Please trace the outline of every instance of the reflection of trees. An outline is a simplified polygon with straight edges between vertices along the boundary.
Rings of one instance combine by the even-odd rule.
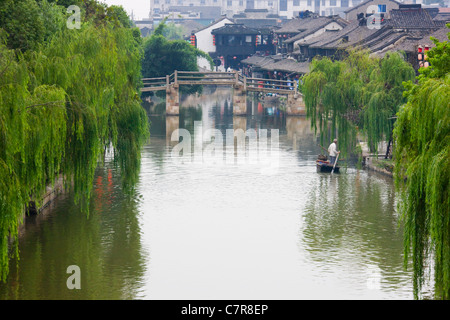
[[[75,206],[69,196],[57,200],[48,221],[25,235],[19,245],[21,255],[16,267],[12,268],[8,282],[0,286],[0,299],[129,299],[137,296],[144,273],[144,258],[140,242],[140,231],[137,213],[138,202],[136,193],[126,195],[121,188],[120,177],[114,168],[101,168],[96,171],[94,190],[90,205],[90,214],[88,218]],[[67,290],[66,281],[70,275],[65,273],[68,265],[78,265],[81,270],[81,290]]]
[[[363,262],[367,264],[377,265],[386,274],[403,268],[403,249],[402,234],[399,228],[395,208],[394,183],[358,171],[356,175],[352,174],[340,175],[320,174],[318,179],[309,196],[305,211],[305,223],[302,231],[304,243],[311,255],[311,259],[323,264],[333,261],[344,264],[346,259],[350,257],[347,261],[357,264]]]

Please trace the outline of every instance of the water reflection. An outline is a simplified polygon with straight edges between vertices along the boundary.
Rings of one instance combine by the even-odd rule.
[[[402,234],[395,208],[395,198],[394,187],[391,181],[387,178],[356,170],[351,170],[346,174],[338,175],[320,174],[309,192],[303,216],[303,228],[301,234],[301,246],[308,254],[309,260],[322,272],[329,273],[336,277],[342,277],[349,273],[360,283],[346,283],[342,284],[362,291],[362,297],[368,293],[373,293],[375,297],[395,297],[395,291],[410,288],[410,274],[403,271],[403,249]]]
[[[81,213],[79,207],[73,203],[72,195],[63,195],[39,216],[28,219],[19,245],[20,260],[12,263],[8,282],[0,285],[0,299],[129,299],[139,297],[142,287],[147,255],[140,242],[141,232],[138,209],[139,195],[125,195],[121,189],[121,179],[113,166],[107,163],[105,167],[96,170],[93,195],[91,202],[89,217]],[[70,265],[78,265],[81,270],[81,290],[69,290],[66,285],[66,280],[70,275],[65,272]]]
[[[122,192],[118,172],[108,164],[97,171],[90,216],[87,220],[72,203],[69,195],[56,201],[47,218],[34,228],[29,227],[20,244],[21,258],[18,271],[12,270],[9,282],[0,288],[0,297],[4,299],[17,298],[86,298],[108,299],[112,298],[179,299],[390,299],[412,299],[411,275],[403,270],[402,235],[395,209],[395,196],[392,180],[351,168],[341,174],[316,174],[315,159],[320,152],[318,137],[311,131],[309,120],[302,117],[287,117],[275,106],[249,98],[248,117],[233,117],[230,90],[215,90],[201,96],[189,96],[183,100],[179,118],[157,115],[157,103],[150,108],[151,135],[150,142],[143,150],[139,183],[131,197]],[[171,150],[178,141],[171,141],[172,134],[179,128],[187,129],[193,136],[195,121],[201,121],[204,130],[215,128],[223,132],[227,129],[279,129],[279,167],[275,175],[265,175],[250,165],[226,164],[218,166],[192,162],[176,163],[171,157]],[[80,265],[82,273],[82,289],[74,292],[66,288],[66,267],[72,264]]]

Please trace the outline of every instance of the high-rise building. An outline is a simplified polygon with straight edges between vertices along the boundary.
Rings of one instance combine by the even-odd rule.
[[[199,8],[207,9],[205,8],[216,8],[217,19],[221,14],[231,18],[236,14],[242,13],[246,10],[253,9],[267,9],[269,14],[275,14],[288,19],[301,16],[302,12],[309,11],[322,16],[336,15],[345,16],[344,11],[370,0],[274,0],[150,0],[150,18],[166,16],[171,12],[183,13],[183,16],[190,16],[193,18],[203,18]],[[423,0],[402,0],[405,1],[414,1],[421,2]],[[218,13],[220,7],[220,14]]]

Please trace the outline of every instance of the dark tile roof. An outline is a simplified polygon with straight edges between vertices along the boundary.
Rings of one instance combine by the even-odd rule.
[[[356,29],[360,27],[358,21],[353,21],[341,30],[335,31],[327,31],[317,37],[311,38],[300,43],[300,45],[308,45],[314,47],[327,47],[327,45],[332,44],[355,31]]]
[[[225,15],[221,16],[221,17],[210,24],[206,26],[203,26],[203,27],[196,30],[195,32],[198,32],[208,28],[213,25],[216,24],[221,21],[227,19],[233,23],[233,19],[231,19],[227,17]]]
[[[255,66],[258,67],[262,67],[267,64],[273,63],[274,60],[272,56],[263,56],[253,55],[241,61],[242,63]]]
[[[397,42],[393,45],[387,48],[376,53],[376,55],[382,57],[386,52],[391,51],[402,51],[412,53],[416,52],[418,45],[423,46],[427,45],[434,48],[434,44],[430,38],[432,37],[436,38],[440,41],[448,41],[448,34],[450,30],[446,27],[437,30],[437,31],[423,35],[409,33],[406,37]]]
[[[439,12],[435,17],[434,15],[433,19],[435,22],[436,23],[438,21],[450,22],[450,12]]]
[[[244,35],[255,34],[259,34],[259,32],[255,29],[244,26],[246,25],[240,24],[226,24],[226,25],[222,27],[217,29],[213,29],[211,33],[214,34],[240,34]]]
[[[329,24],[333,22],[335,22],[341,26],[344,27],[349,24],[347,21],[339,17],[322,17],[318,18],[314,18],[307,22],[304,26],[305,29],[303,30],[295,36],[284,41],[287,43],[292,43],[301,39],[323,28]],[[306,18],[309,19],[311,18]]]
[[[321,16],[319,17],[311,17],[300,19],[302,18],[296,18],[289,20],[283,24],[280,28],[273,31],[278,34],[283,34],[287,33],[296,34],[305,31],[318,25],[322,25],[330,21],[332,19],[329,17],[325,17]]]
[[[446,27],[442,27],[436,31],[429,34],[424,35],[421,37],[416,38],[414,41],[410,41],[407,45],[402,45],[403,49],[403,50],[407,51],[414,52],[419,45],[424,46],[429,45],[427,46],[433,47],[435,46],[431,39],[429,38],[433,37],[437,39],[441,42],[449,40],[448,35],[450,31],[450,29]]]
[[[296,60],[287,58],[289,59],[283,59],[269,63],[261,67],[263,70],[272,71],[281,71],[294,73],[305,74],[309,72],[309,62],[297,62]]]
[[[247,27],[248,27],[256,29],[266,29],[268,30],[273,28],[273,27],[278,25],[277,20],[278,19],[262,19],[238,18],[234,18],[236,23],[243,24]]]
[[[395,28],[401,28],[414,29],[425,28],[429,29],[436,28],[436,25],[427,10],[420,8],[404,8],[400,9],[394,9],[390,11],[391,16],[390,23]]]
[[[269,71],[281,71],[295,73],[303,74],[309,72],[309,62],[297,62],[296,60],[288,58],[283,58],[280,56],[259,56],[253,55],[248,58],[241,61],[244,64],[250,65]]]
[[[384,33],[385,26],[380,29],[370,29],[365,26],[360,26],[358,22],[354,22],[345,27],[344,29],[334,36],[330,34],[325,34],[325,40],[311,44],[310,46],[314,48],[338,49],[342,49],[353,46],[357,46],[364,42],[364,41],[368,41],[380,34]]]

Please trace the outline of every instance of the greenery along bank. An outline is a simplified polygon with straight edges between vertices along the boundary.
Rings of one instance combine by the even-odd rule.
[[[121,169],[125,185],[129,186],[135,178],[139,162],[140,149],[148,135],[148,123],[146,115],[140,104],[141,66],[142,50],[139,30],[133,29],[127,15],[121,7],[108,7],[95,1],[72,1],[66,5],[77,4],[81,9],[81,29],[69,29],[65,23],[71,15],[64,6],[45,1],[23,0],[0,0],[0,15],[0,271],[1,279],[5,280],[8,274],[9,248],[9,239],[16,239],[20,220],[29,201],[41,199],[46,186],[62,175],[75,193],[77,201],[87,213],[95,170],[106,149],[113,145],[115,158]],[[17,245],[13,244],[13,253],[18,254]]]
[[[145,38],[143,43],[144,53],[142,64],[142,73],[144,78],[161,77],[172,74],[175,70],[186,71],[199,71],[197,60],[198,57],[202,57],[209,61],[211,68],[213,68],[213,60],[209,55],[193,46],[186,41],[179,39],[170,39],[171,35],[165,32],[175,29],[173,24],[166,24],[167,16],[157,27],[151,35]],[[202,85],[181,86],[181,91],[188,94],[195,93],[201,93]]]
[[[450,200],[448,191],[450,180],[450,48],[447,41],[441,43],[433,39],[437,46],[428,52],[430,67],[419,69],[420,74],[416,79],[414,71],[399,53],[389,53],[382,59],[372,58],[365,51],[350,51],[343,61],[333,61],[327,58],[317,59],[313,61],[310,73],[304,77],[300,89],[304,94],[307,113],[316,129],[320,129],[322,140],[330,141],[338,133],[340,147],[345,153],[354,151],[357,146],[356,137],[358,133],[366,136],[370,150],[376,153],[379,141],[393,141],[394,177],[399,197],[399,210],[404,226],[405,266],[412,257],[414,276],[414,294],[416,298],[420,296],[422,286],[426,277],[426,265],[434,265],[435,299],[450,299]]]
[[[450,47],[448,41],[439,43],[436,39],[432,39],[436,46],[428,52],[428,57],[431,67],[421,69],[417,81],[405,84],[407,90],[405,94],[407,102],[399,111],[394,131],[395,141],[394,157],[395,163],[395,180],[397,188],[400,192],[401,198],[399,202],[402,216],[405,224],[405,258],[412,257],[414,272],[414,293],[418,297],[426,275],[426,266],[434,265],[435,294],[438,299],[450,299],[450,199],[449,195],[450,175]]]
[[[349,50],[346,58],[341,61],[333,61],[329,58],[313,59],[310,73],[303,78],[303,85],[299,88],[304,94],[307,114],[315,128],[320,130],[322,144],[324,140],[330,141],[339,133],[339,145],[344,154],[353,151],[357,145],[357,133],[365,134],[371,151],[376,152],[379,142],[392,139],[393,119],[400,106],[407,100],[403,97],[404,88],[402,82],[414,79],[415,71],[404,59],[400,53],[387,53],[383,59],[372,58],[367,51]]]

